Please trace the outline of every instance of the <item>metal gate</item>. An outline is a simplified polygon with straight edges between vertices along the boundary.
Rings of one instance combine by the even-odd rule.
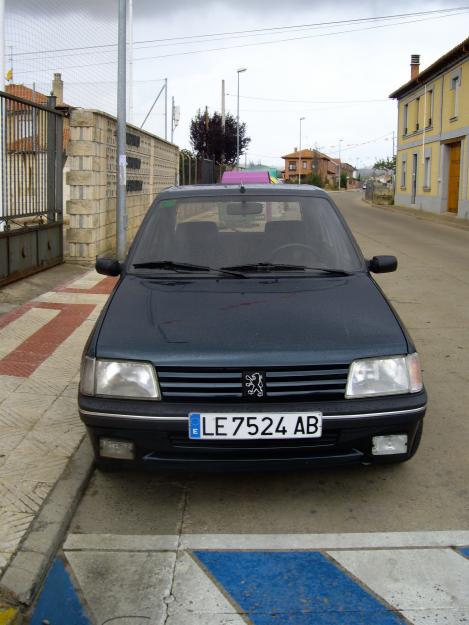
[[[48,105],[44,106],[0,91],[0,286],[63,262],[63,115],[54,109],[55,98],[48,99]]]

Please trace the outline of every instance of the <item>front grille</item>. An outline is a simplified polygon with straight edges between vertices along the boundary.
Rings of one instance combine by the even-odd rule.
[[[247,450],[273,449],[277,450],[282,449],[305,449],[336,445],[338,439],[338,435],[335,431],[328,433],[324,433],[321,437],[305,439],[262,439],[248,440],[244,439],[218,440],[209,440],[205,439],[199,440],[190,439],[187,434],[169,435],[169,441],[172,447],[180,449],[192,449]]]
[[[261,370],[265,375],[265,397],[260,401],[281,401],[285,399],[300,401],[309,400],[332,400],[344,398],[348,369],[348,364],[334,364],[330,365],[317,365],[306,367],[278,367]],[[157,371],[160,386],[163,398],[175,401],[191,401],[195,400],[208,401],[251,401],[243,396],[243,371],[239,369],[191,368],[168,367]]]

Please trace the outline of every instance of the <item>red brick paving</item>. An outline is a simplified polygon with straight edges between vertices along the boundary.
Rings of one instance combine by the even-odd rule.
[[[57,316],[46,324],[0,361],[0,375],[7,375],[21,377],[29,377],[72,333],[91,313],[95,309],[95,304],[64,304],[41,302],[32,302],[24,305],[6,315],[0,321],[0,328],[5,326],[12,321],[20,317],[28,310],[35,308],[57,309],[61,311]]]

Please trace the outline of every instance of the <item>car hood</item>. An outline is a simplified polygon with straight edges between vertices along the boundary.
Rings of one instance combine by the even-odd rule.
[[[408,347],[405,335],[391,307],[369,275],[361,273],[345,277],[311,276],[299,277],[232,279],[199,278],[157,279],[128,275],[121,280],[106,311],[95,344],[96,356],[102,358],[152,361],[157,366],[238,366],[251,367],[297,365],[320,363],[348,363],[354,358],[407,353]]]

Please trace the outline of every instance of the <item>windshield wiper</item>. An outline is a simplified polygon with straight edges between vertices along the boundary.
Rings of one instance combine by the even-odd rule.
[[[316,267],[301,265],[277,263],[265,262],[245,264],[223,267],[222,270],[251,271],[267,272],[276,271],[306,271],[304,270],[317,271],[337,275],[351,275],[351,273],[346,270],[321,267]]]
[[[195,272],[199,271],[223,273],[229,275],[242,278],[247,278],[243,273],[239,273],[222,268],[214,268],[207,266],[189,263],[172,261],[170,260],[162,260],[160,261],[150,261],[138,263],[134,263],[133,267],[137,269],[141,268],[144,269],[159,269],[180,272],[184,272],[191,271]]]

